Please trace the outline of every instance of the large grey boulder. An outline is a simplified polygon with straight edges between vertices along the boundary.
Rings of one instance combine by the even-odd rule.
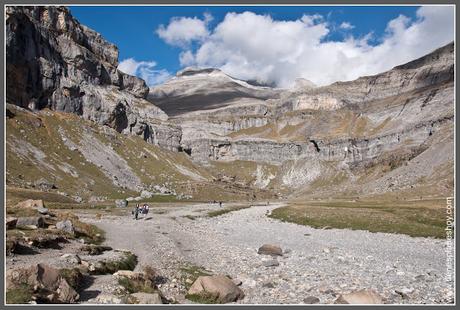
[[[17,221],[16,226],[29,226],[44,227],[44,221],[43,217],[39,216],[35,217],[19,217]]]

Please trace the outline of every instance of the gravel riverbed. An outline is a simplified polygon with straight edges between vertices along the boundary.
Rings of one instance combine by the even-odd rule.
[[[185,288],[181,280],[181,268],[189,264],[200,266],[216,274],[229,275],[232,279],[241,281],[245,297],[237,303],[258,304],[302,304],[308,296],[318,297],[321,303],[333,303],[338,295],[361,289],[373,289],[383,297],[386,303],[403,303],[418,304],[447,303],[453,301],[453,293],[446,281],[446,241],[428,238],[415,238],[403,235],[334,229],[323,230],[280,221],[269,218],[267,214],[282,204],[255,206],[210,218],[206,216],[207,212],[219,209],[218,205],[206,204],[175,207],[155,208],[146,219],[133,220],[130,215],[122,216],[105,215],[100,219],[81,213],[82,220],[95,224],[106,231],[106,245],[130,250],[139,257],[138,270],[147,265],[155,267],[166,280],[160,288],[167,297],[185,303]],[[266,243],[279,245],[284,251],[283,256],[276,258],[279,265],[266,267],[273,264],[272,257],[257,254],[257,248]]]

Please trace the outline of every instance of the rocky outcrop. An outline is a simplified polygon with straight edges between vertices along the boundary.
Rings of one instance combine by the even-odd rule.
[[[286,161],[306,158],[327,161],[341,161],[351,164],[371,160],[382,154],[401,149],[417,148],[422,151],[419,147],[440,128],[449,123],[453,124],[453,115],[431,122],[422,123],[404,130],[370,138],[352,138],[325,140],[312,137],[306,142],[277,142],[269,140],[244,138],[240,140],[226,139],[193,139],[193,143],[185,147],[190,150],[191,157],[198,162],[205,163],[210,160],[219,161],[227,161],[242,160],[268,163],[278,165]]]
[[[129,129],[143,122],[152,128],[162,127],[163,121],[167,120],[167,114],[144,99],[150,91],[143,80],[123,73],[117,69],[118,63],[118,50],[116,46],[108,42],[98,33],[81,24],[73,18],[68,9],[64,7],[31,7],[9,6],[6,11],[7,89],[7,102],[34,110],[47,107],[54,110],[77,114],[85,118],[113,128],[120,132],[133,132]],[[166,147],[170,147],[171,143],[167,137],[145,137],[162,146],[163,140],[167,141]],[[146,135],[145,131],[140,134]]]
[[[454,48],[454,43],[452,42],[438,49],[427,55],[406,64],[398,66],[386,72],[372,76],[361,77],[353,81],[341,82],[337,82],[327,86],[312,89],[308,87],[299,91],[287,92],[282,95],[280,107],[284,107],[288,110],[313,109],[320,109],[331,110],[338,109],[344,106],[357,105],[361,105],[366,102],[393,96],[421,88],[453,81],[454,73],[454,60],[453,56]]]

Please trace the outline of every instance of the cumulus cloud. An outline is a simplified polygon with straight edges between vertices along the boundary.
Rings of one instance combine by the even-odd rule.
[[[171,74],[167,70],[161,69],[159,70],[155,68],[157,64],[155,61],[137,61],[133,58],[129,58],[119,62],[118,69],[123,72],[130,75],[134,75],[139,77],[146,81],[147,85],[151,86],[162,83],[171,77]]]
[[[354,28],[355,28],[351,23],[347,22],[342,22],[339,26],[340,29],[349,30],[353,29]]]
[[[166,27],[161,28],[168,30],[174,24],[174,35],[162,37],[167,42],[176,46],[180,42],[188,42],[194,38],[200,38],[198,48],[184,47],[180,57],[180,63],[184,66],[217,67],[235,77],[269,83],[275,83],[281,87],[291,86],[296,78],[301,77],[308,79],[318,85],[324,85],[337,81],[353,80],[361,76],[375,74],[424,55],[454,39],[454,6],[423,6],[418,9],[414,19],[401,15],[387,23],[385,34],[380,38],[375,38],[378,44],[370,44],[371,33],[360,37],[348,36],[342,40],[326,40],[333,28],[322,15],[305,15],[296,20],[276,20],[268,15],[259,15],[252,12],[234,13],[227,13],[224,19],[211,32],[206,28],[204,20],[185,18],[176,18]],[[184,20],[197,24],[197,29],[193,30],[188,28],[183,32],[176,26]],[[354,26],[344,21],[339,28],[349,30]]]
[[[212,15],[205,13],[202,20],[196,17],[176,17],[172,18],[167,26],[161,24],[156,31],[159,37],[169,44],[176,46],[185,47],[193,41],[198,40],[203,40],[209,36],[208,23],[213,19]]]

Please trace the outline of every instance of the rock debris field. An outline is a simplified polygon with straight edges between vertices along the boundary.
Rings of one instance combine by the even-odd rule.
[[[156,268],[164,279],[159,288],[167,298],[182,303],[190,302],[185,299],[186,289],[181,280],[181,268],[188,266],[199,266],[214,274],[228,275],[239,284],[246,296],[236,303],[253,304],[300,304],[318,302],[323,304],[334,303],[338,296],[362,289],[371,289],[381,295],[384,303],[425,304],[453,302],[453,295],[446,280],[446,241],[428,238],[414,238],[404,235],[333,229],[317,229],[267,218],[270,211],[282,205],[255,206],[214,217],[208,217],[207,212],[219,209],[218,205],[208,204],[183,206],[155,208],[145,219],[133,220],[130,215],[122,216],[105,215],[100,219],[95,219],[93,215],[80,214],[82,221],[95,224],[106,231],[106,245],[129,250],[139,256],[136,271],[147,265]],[[93,291],[110,291],[112,276],[100,276],[88,290]],[[273,244],[281,247],[283,255],[274,257],[258,254],[258,249],[264,244]],[[85,301],[92,303],[101,301],[96,295]]]

